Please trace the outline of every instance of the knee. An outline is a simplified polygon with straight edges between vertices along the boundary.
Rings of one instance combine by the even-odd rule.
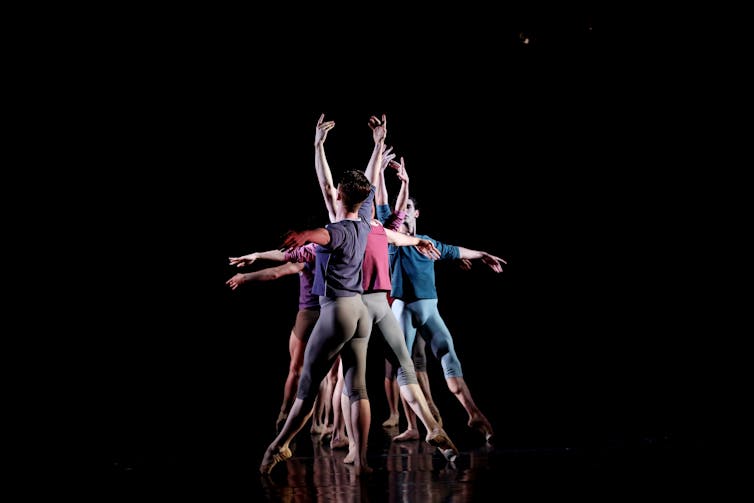
[[[462,389],[462,387],[458,381],[458,379],[452,378],[448,378],[450,379],[446,379],[449,391],[453,394],[457,394],[461,393]]]
[[[408,384],[418,384],[418,380],[415,371],[412,369],[407,369],[402,367],[398,369],[397,378],[399,386],[404,386]]]

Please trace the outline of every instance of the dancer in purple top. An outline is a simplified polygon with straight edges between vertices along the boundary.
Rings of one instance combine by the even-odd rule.
[[[247,273],[237,273],[226,282],[233,291],[242,285],[255,281],[269,281],[293,274],[299,274],[299,307],[294,326],[289,337],[289,351],[290,357],[289,370],[284,387],[283,399],[275,426],[277,432],[286,419],[293,401],[303,363],[304,350],[312,330],[320,314],[319,298],[312,294],[314,257],[314,243],[303,247],[290,251],[271,250],[263,252],[255,252],[238,257],[230,257],[230,264],[239,267],[250,266],[258,260],[285,262],[284,264]],[[330,432],[327,421],[331,412],[333,391],[337,378],[338,361],[336,361],[329,375],[322,380],[319,394],[317,398],[312,423],[312,432],[323,436]],[[337,416],[341,414],[337,410],[333,413]]]

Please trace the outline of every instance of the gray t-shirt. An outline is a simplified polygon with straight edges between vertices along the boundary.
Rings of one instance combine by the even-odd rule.
[[[368,235],[371,230],[370,221],[375,189],[374,185],[358,211],[359,220],[343,220],[329,224],[325,227],[330,235],[330,243],[325,246],[318,246],[316,250],[316,263],[314,283],[312,293],[321,296],[334,297],[351,296],[363,293],[362,280],[362,264]]]

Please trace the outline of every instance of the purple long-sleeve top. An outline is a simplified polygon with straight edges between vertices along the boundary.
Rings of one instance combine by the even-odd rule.
[[[315,250],[317,243],[310,243],[302,247],[293,249],[285,252],[284,256],[286,261],[299,263],[303,262],[305,265],[301,272],[299,272],[299,309],[306,309],[319,308],[319,300],[318,296],[313,294],[312,289],[314,281],[314,268],[316,255]]]

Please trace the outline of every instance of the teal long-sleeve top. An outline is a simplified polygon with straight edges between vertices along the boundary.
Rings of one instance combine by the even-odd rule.
[[[420,299],[433,299],[437,298],[434,261],[421,253],[413,246],[399,246],[389,245],[389,254],[391,269],[392,297],[400,299],[407,303]],[[432,241],[440,252],[440,260],[451,260],[460,258],[460,251],[458,246],[446,244],[435,240],[429,236],[416,234],[416,237]]]

